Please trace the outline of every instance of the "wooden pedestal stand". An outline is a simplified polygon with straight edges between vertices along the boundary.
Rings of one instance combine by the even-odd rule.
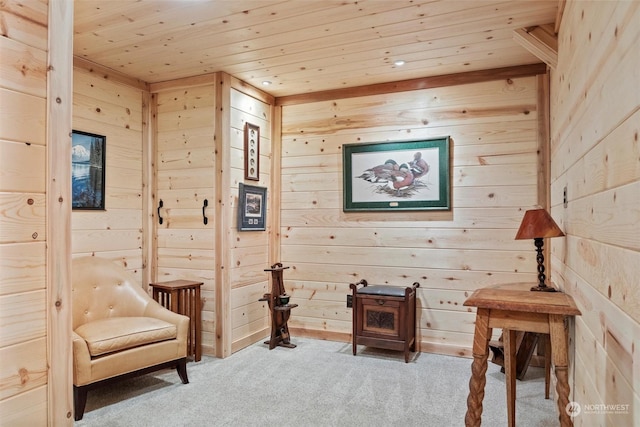
[[[297,307],[297,304],[280,304],[280,297],[286,293],[283,282],[282,271],[290,267],[283,267],[281,263],[276,263],[269,268],[263,271],[270,271],[272,275],[272,282],[271,293],[264,294],[263,298],[258,301],[267,301],[270,310],[271,320],[271,331],[270,340],[264,342],[269,345],[270,350],[278,346],[282,346],[288,348],[294,348],[297,346],[291,343],[287,322],[290,316],[291,309]]]

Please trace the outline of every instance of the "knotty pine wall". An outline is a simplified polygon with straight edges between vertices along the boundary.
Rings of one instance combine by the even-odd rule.
[[[72,4],[60,1],[33,1],[25,3],[10,0],[0,3],[0,19],[2,30],[0,42],[0,190],[0,323],[0,422],[4,425],[66,425],[72,423],[71,305],[70,274],[70,214],[71,210],[70,171],[72,80]]]
[[[271,224],[273,215],[277,215],[278,211],[272,207],[272,192],[278,190],[271,185],[272,171],[272,111],[273,100],[268,97],[255,98],[256,92],[243,93],[244,87],[236,84],[230,91],[230,104],[231,108],[230,121],[230,195],[232,220],[228,222],[229,243],[230,295],[231,341],[232,351],[236,351],[261,339],[269,334],[270,319],[266,303],[258,301],[265,293],[270,292],[269,283],[270,273],[263,271],[275,261],[270,258],[272,244],[277,244]],[[267,188],[267,226],[265,231],[238,231],[237,226],[239,182]],[[259,181],[244,180],[244,127],[247,122],[260,127],[260,166]]]
[[[3,424],[18,423],[33,425],[47,425],[47,395],[48,380],[46,293],[46,170],[47,146],[46,142],[47,92],[48,7],[46,2],[31,2],[29,9],[32,18],[28,26],[20,27],[21,8],[10,2],[0,9],[0,19],[3,23],[3,35],[0,39],[0,134],[0,267],[0,410]],[[12,65],[22,63],[22,69]]]
[[[290,327],[298,332],[325,338],[348,340],[352,325],[351,309],[345,307],[350,284],[364,278],[371,284],[388,284],[405,287],[419,281],[419,338],[421,351],[469,356],[474,328],[475,312],[462,304],[474,289],[492,284],[535,280],[536,263],[533,242],[513,240],[525,210],[536,207],[546,191],[538,186],[540,137],[538,119],[538,77],[534,76],[430,89],[316,102],[282,106],[282,171],[281,216],[282,262],[292,268],[285,272],[286,285],[293,293],[292,302],[299,304],[290,321]],[[451,211],[398,212],[378,213],[364,212],[346,213],[342,211],[342,145],[349,143],[415,140],[451,136]]]
[[[271,175],[271,122],[273,99],[222,73],[195,79],[185,79],[151,86],[156,101],[157,175],[156,201],[162,200],[164,205],[160,212],[164,219],[162,226],[155,221],[157,236],[157,281],[187,279],[202,281],[203,312],[203,352],[223,357],[268,335],[269,315],[265,303],[258,301],[268,289],[268,275],[264,271],[269,265],[271,227],[261,232],[238,232],[236,228],[238,189],[240,182],[270,188]],[[260,181],[244,181],[244,126],[246,122],[260,126]],[[269,202],[271,188],[267,191],[267,219],[273,213]],[[205,200],[209,201],[205,211],[209,222],[204,224],[202,212]]]
[[[117,81],[109,75],[94,68],[75,66],[73,76],[73,130],[106,135],[105,210],[74,210],[72,216],[72,251],[74,257],[92,255],[112,260],[126,267],[142,284],[143,248],[143,129],[146,125],[143,120],[143,99],[144,89]]]
[[[216,237],[215,158],[216,151],[214,138],[216,107],[216,84],[212,82],[206,85],[166,90],[153,95],[157,106],[156,119],[156,166],[156,203],[162,199],[164,206],[160,211],[164,224],[154,221],[157,239],[157,251],[156,260],[158,281],[182,279],[202,281],[201,293],[203,302],[202,319],[202,331],[203,352],[213,354],[215,347],[214,289],[215,283],[215,241]],[[208,200],[209,206],[205,211],[209,224],[204,224],[202,212],[204,200]]]
[[[558,68],[551,75],[551,189],[552,213],[567,235],[565,239],[554,239],[552,264],[557,282],[574,297],[582,313],[575,321],[572,400],[582,405],[582,413],[575,418],[575,426],[640,425],[640,281],[640,141],[640,25],[640,2],[591,2],[567,1],[559,34]],[[587,405],[625,405],[620,414],[590,410]],[[568,204],[563,206],[563,192],[567,188]]]

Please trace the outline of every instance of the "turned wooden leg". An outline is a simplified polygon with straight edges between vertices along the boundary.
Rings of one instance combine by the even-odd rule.
[[[481,417],[483,408],[482,403],[484,396],[484,390],[486,382],[486,376],[488,353],[488,346],[492,331],[489,327],[489,310],[480,308],[477,311],[474,337],[473,350],[472,374],[469,384],[469,394],[467,400],[467,411],[465,417],[465,427],[479,427],[481,423]]]
[[[516,331],[503,329],[504,345],[504,359],[505,377],[507,396],[507,404],[508,426],[511,427],[515,427],[515,412],[516,390],[516,369],[517,365],[516,360]]]
[[[555,368],[555,373],[557,380],[556,388],[557,396],[557,401],[560,424],[563,427],[568,427],[573,426],[572,420],[566,409],[569,402],[568,398],[570,390],[568,379],[568,357],[567,355],[568,345],[566,333],[564,326],[564,316],[551,314],[549,316],[550,333],[551,351]]]

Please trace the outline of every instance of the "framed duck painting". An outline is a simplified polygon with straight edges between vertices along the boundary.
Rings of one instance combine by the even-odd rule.
[[[343,211],[348,212],[352,211],[439,210],[450,210],[450,137],[426,140],[355,144],[344,144],[343,149]]]

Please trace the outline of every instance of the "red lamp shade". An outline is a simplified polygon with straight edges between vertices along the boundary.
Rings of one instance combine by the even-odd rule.
[[[560,237],[565,235],[560,229],[553,219],[545,209],[535,209],[526,211],[518,231],[515,238],[516,240],[541,238]]]

